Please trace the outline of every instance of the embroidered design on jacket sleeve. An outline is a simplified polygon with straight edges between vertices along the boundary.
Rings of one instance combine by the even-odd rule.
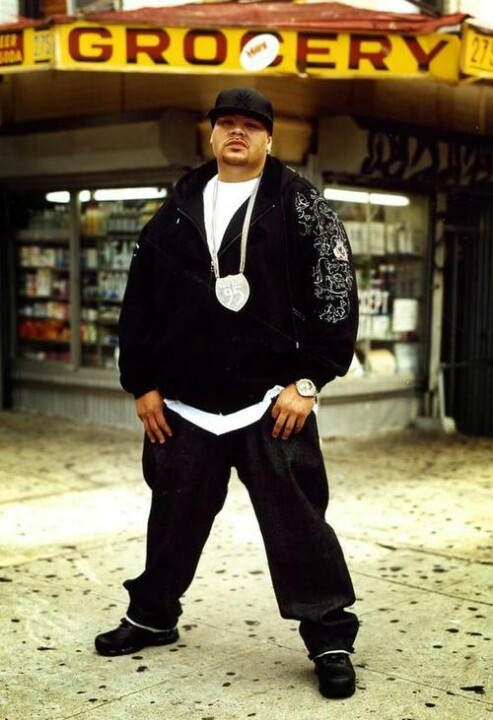
[[[349,247],[345,232],[336,214],[325,200],[315,189],[311,189],[308,196],[299,191],[294,199],[300,236],[313,238],[314,258],[313,272],[314,296],[317,301],[319,319],[331,323],[336,323],[348,317],[350,310],[349,294],[353,284],[353,274],[349,259]]]

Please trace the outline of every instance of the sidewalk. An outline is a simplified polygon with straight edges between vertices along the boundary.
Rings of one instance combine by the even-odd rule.
[[[140,571],[143,561],[148,492],[140,476],[140,437],[136,433],[0,411],[0,590],[2,641],[0,648],[0,720],[247,720],[493,720],[492,665],[492,518],[493,439],[427,435],[412,431],[371,440],[328,440],[324,445],[332,492],[329,520],[338,533],[352,573],[358,599],[356,610],[363,622],[353,658],[359,676],[356,696],[344,701],[323,700],[294,623],[278,618],[261,540],[244,486],[233,476],[226,506],[216,522],[195,580],[184,601],[180,643],[170,647],[146,649],[133,656],[111,659],[99,657],[93,649],[93,636],[116,625],[124,613],[127,599],[120,582]]]

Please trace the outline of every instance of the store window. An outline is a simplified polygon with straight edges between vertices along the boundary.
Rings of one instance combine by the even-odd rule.
[[[20,211],[19,228],[16,234],[17,275],[16,280],[17,332],[18,355],[29,360],[70,362],[72,333],[71,320],[70,234],[70,219],[69,204],[51,204],[43,194],[31,195]]]
[[[157,210],[165,193],[157,189],[145,188],[103,190],[82,194],[81,236],[81,321],[82,365],[109,369],[116,368],[118,357],[118,343],[117,326],[121,303],[127,280],[127,272],[135,243],[141,229]]]
[[[350,188],[327,186],[323,192],[343,222],[352,247],[359,289],[360,321],[356,355],[352,371],[361,375],[386,376],[398,374],[418,375],[421,369],[423,334],[424,294],[424,280],[428,219],[428,199],[418,195],[367,191]]]
[[[25,197],[16,237],[17,277],[16,289],[17,337],[17,357],[27,360],[53,361],[91,368],[116,369],[118,358],[117,324],[132,252],[141,229],[158,209],[167,193],[165,188],[119,188],[72,192],[51,192]]]

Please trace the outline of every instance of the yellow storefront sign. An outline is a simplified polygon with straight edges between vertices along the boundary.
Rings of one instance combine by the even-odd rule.
[[[0,72],[16,72],[53,67],[60,70],[212,74],[249,74],[241,61],[242,49],[257,36],[265,36],[266,30],[250,31],[238,28],[212,29],[172,28],[77,21],[72,23],[61,23],[44,30],[26,29],[0,33]],[[431,76],[444,81],[455,82],[459,76],[460,37],[450,34],[435,33],[420,36],[389,33],[370,33],[308,32],[285,30],[270,32],[278,44],[278,53],[266,68],[259,71],[263,74],[276,75],[282,74],[334,78],[386,78]]]
[[[255,35],[265,31],[247,31],[235,28],[221,29],[196,29],[105,25],[79,22],[57,27],[57,67],[61,69],[80,70],[210,73],[245,73],[240,61],[241,50]],[[434,34],[419,36],[389,34],[385,33],[368,35],[331,32],[276,31],[271,33],[279,42],[279,54],[262,73],[271,74],[291,74],[341,78],[358,77],[393,77],[429,75],[448,81],[457,80],[460,39],[454,35]]]
[[[463,73],[469,75],[485,79],[493,79],[493,34],[488,34],[475,30],[471,25],[464,25],[460,66]]]
[[[23,28],[4,31],[0,31],[0,75],[11,72],[41,70],[53,67],[54,63],[54,37],[52,29]]]

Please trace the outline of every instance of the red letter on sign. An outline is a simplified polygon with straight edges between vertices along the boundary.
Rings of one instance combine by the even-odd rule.
[[[146,53],[155,64],[168,64],[163,55],[168,48],[170,43],[170,39],[168,33],[164,30],[144,28],[126,28],[127,63],[134,64],[138,63],[138,53]],[[151,39],[151,44],[139,44],[139,39],[143,37]]]
[[[85,35],[96,35],[100,38],[112,38],[111,32],[105,28],[75,28],[70,31],[68,41],[68,47],[69,53],[73,60],[79,62],[107,62],[112,56],[113,50],[110,45],[98,44],[92,44],[91,48],[99,52],[93,55],[83,54],[80,47],[80,39]]]
[[[226,60],[227,50],[226,38],[222,32],[216,31],[191,30],[185,35],[184,42],[184,55],[186,62],[196,65],[220,65]],[[196,56],[195,45],[196,40],[203,37],[212,38],[216,44],[216,48],[215,57],[208,59],[201,59]]]
[[[332,41],[337,39],[337,34],[333,33],[327,33],[314,35],[309,33],[299,33],[297,47],[297,67],[300,72],[304,72],[308,68],[325,68],[332,69],[336,67],[336,62],[310,62],[307,57],[314,54],[323,55],[330,55],[330,48],[318,47],[310,47],[310,40],[327,40]]]
[[[448,44],[447,40],[441,40],[429,54],[426,53],[420,44],[418,38],[411,36],[403,36],[403,39],[409,48],[414,57],[418,63],[419,69],[425,71],[429,70],[430,63]]]
[[[361,60],[369,60],[375,70],[388,70],[385,60],[389,54],[392,46],[390,39],[386,36],[381,36],[355,35],[350,37],[349,69],[354,70],[360,69],[360,64]],[[380,43],[381,47],[378,49],[364,52],[361,47],[364,42],[371,43]]]

